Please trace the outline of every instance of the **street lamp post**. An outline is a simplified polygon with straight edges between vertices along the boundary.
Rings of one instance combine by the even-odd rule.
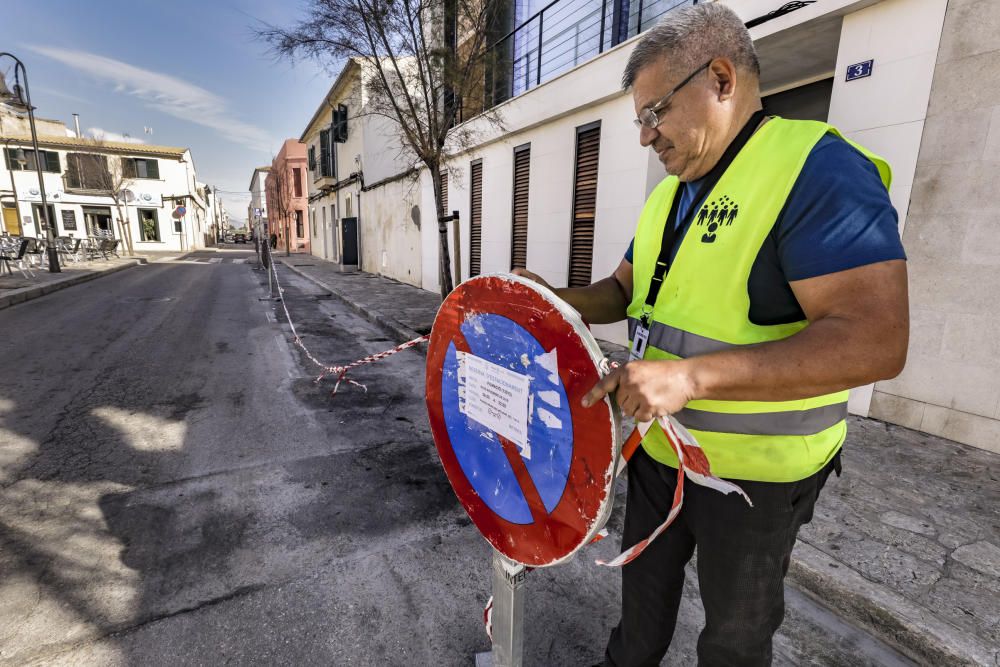
[[[41,199],[40,221],[46,228],[47,247],[49,271],[53,273],[61,272],[56,244],[55,228],[56,220],[48,220],[47,200],[41,163],[41,154],[39,150],[34,116],[30,98],[30,93],[24,64],[17,57],[7,52],[0,52],[0,57],[7,56],[15,61],[14,75],[15,81],[13,92],[7,88],[4,78],[0,74],[0,102],[16,109],[26,109],[28,115]],[[21,83],[22,77],[24,84],[22,89]]]

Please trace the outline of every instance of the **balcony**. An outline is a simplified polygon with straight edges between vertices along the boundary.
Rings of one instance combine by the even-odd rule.
[[[328,188],[332,188],[336,185],[338,181],[334,176],[326,175],[326,176],[315,174],[313,178],[313,184],[316,189],[321,190]]]
[[[687,5],[697,4],[699,0],[554,0],[495,43],[488,62],[485,85],[490,107],[518,95],[594,57],[651,27],[666,13]]]

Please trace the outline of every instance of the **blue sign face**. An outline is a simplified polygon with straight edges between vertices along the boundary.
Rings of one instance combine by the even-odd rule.
[[[573,452],[573,419],[561,377],[536,360],[547,356],[547,351],[528,331],[510,319],[496,314],[483,313],[462,323],[461,330],[471,353],[490,362],[529,377],[531,396],[527,440],[530,448],[519,453],[547,512],[551,513],[558,504],[566,488]],[[529,505],[496,433],[460,412],[458,354],[452,342],[445,355],[441,392],[446,427],[456,459],[476,493],[490,509],[507,521],[518,524],[531,524],[533,519]]]
[[[873,60],[866,61],[848,66],[847,71],[846,81],[850,81],[871,76],[873,67]]]

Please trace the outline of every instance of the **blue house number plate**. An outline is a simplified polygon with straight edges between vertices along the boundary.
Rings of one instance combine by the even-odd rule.
[[[871,76],[873,67],[873,60],[866,61],[848,66],[847,71],[846,81],[850,81]]]

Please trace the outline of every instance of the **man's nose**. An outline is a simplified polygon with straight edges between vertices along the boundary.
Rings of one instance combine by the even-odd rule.
[[[650,146],[655,141],[659,135],[658,129],[652,129],[645,126],[640,126],[640,144],[644,147]]]

